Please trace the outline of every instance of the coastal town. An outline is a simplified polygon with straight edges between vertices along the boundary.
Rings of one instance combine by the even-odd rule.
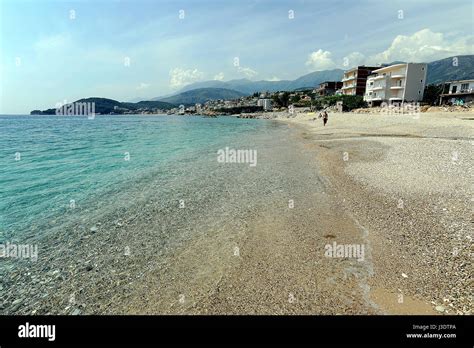
[[[238,115],[245,118],[268,116],[268,112],[287,112],[291,114],[299,112],[316,111],[329,108],[339,112],[352,110],[385,106],[390,107],[399,107],[419,109],[423,106],[425,110],[431,106],[457,106],[468,109],[474,100],[474,79],[445,81],[435,85],[427,85],[426,80],[428,65],[424,63],[400,63],[391,65],[379,66],[357,66],[345,71],[341,81],[325,81],[311,89],[271,92],[267,91],[257,92],[249,96],[231,100],[209,100],[203,104],[185,105],[169,110],[156,110],[152,113],[160,113],[188,115],[199,114],[210,116],[223,115]]]

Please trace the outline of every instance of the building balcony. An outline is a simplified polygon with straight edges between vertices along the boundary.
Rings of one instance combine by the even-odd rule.
[[[459,90],[455,92],[454,93],[451,89],[448,93],[449,94],[465,94],[474,93],[474,89],[470,88],[471,89],[465,89]]]
[[[467,91],[461,92],[463,91],[458,91],[454,93],[451,92],[442,94],[439,96],[455,96],[468,95],[473,94],[474,96],[474,91],[470,90],[472,91]]]
[[[345,77],[340,81],[344,82],[352,80],[357,79],[357,76],[352,76],[350,77]]]
[[[352,89],[357,87],[357,85],[353,84],[355,85],[350,85],[344,86],[343,85],[342,90],[348,89]]]
[[[384,86],[375,86],[371,88],[368,89],[376,91],[378,90],[382,90],[386,87]]]
[[[403,74],[395,74],[391,75],[391,77],[392,79],[405,78],[405,75]]]
[[[385,76],[383,75],[379,75],[372,78],[374,80],[380,80],[385,78]]]
[[[393,90],[400,90],[404,89],[404,86],[391,86],[390,89]]]

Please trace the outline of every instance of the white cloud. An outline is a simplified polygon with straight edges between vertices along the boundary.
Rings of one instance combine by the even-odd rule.
[[[388,49],[369,58],[369,62],[389,62],[399,60],[413,62],[428,62],[460,54],[473,54],[473,38],[462,37],[455,40],[446,39],[444,34],[439,32],[437,34],[429,29],[423,29],[409,36],[403,35],[396,36]]]
[[[223,72],[219,72],[219,73],[215,75],[213,79],[216,80],[222,81],[224,78],[224,74]]]
[[[170,88],[176,89],[184,86],[188,84],[202,80],[204,75],[203,73],[197,69],[189,69],[185,70],[180,68],[175,68],[170,70],[169,74],[170,78]]]
[[[244,74],[246,77],[251,78],[259,74],[254,70],[252,69],[251,68],[238,66],[237,68],[238,72]]]
[[[146,89],[151,86],[149,85],[151,84],[147,83],[141,82],[139,86],[136,87],[137,90],[141,90]]]
[[[316,71],[329,69],[334,68],[336,67],[336,63],[332,60],[331,56],[331,52],[327,51],[322,51],[324,50],[320,49],[317,51],[313,52],[308,56],[308,60],[306,61],[306,65],[311,67],[312,69]]]
[[[396,36],[389,47],[385,50],[379,53],[366,57],[359,52],[353,52],[343,58],[343,68],[346,68],[363,64],[372,65],[377,65],[383,63],[389,63],[395,61],[418,62],[429,62],[457,55],[470,54],[474,54],[474,39],[469,37],[447,38],[445,34],[438,32],[434,32],[429,29],[423,29],[410,35],[400,35]],[[348,66],[344,64],[347,57]]]
[[[275,76],[272,77],[266,80],[267,81],[280,81],[281,79]]]
[[[353,52],[343,58],[343,68],[348,69],[348,68],[364,64],[366,60],[366,58],[362,53],[358,52]]]

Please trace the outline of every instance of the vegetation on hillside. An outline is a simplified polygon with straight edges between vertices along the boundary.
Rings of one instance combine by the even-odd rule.
[[[316,110],[320,110],[327,107],[333,106],[337,104],[337,102],[342,101],[343,111],[349,111],[353,109],[367,107],[367,103],[364,101],[362,96],[344,95],[335,95],[329,96],[319,98],[313,101],[313,106]]]
[[[200,88],[181,93],[167,98],[160,99],[160,101],[171,103],[176,105],[193,106],[196,104],[203,104],[208,101],[213,100],[230,100],[237,99],[241,97],[246,96],[246,94],[233,90],[229,89],[221,88]]]
[[[146,110],[150,111],[158,109],[163,110],[168,110],[174,108],[176,105],[160,101],[143,101],[136,103],[125,102],[123,103],[115,100],[104,98],[93,97],[89,98],[80,99],[72,103],[67,104],[63,106],[66,111],[70,105],[78,103],[94,103],[94,112],[97,114],[123,114],[123,113]],[[36,115],[52,115],[56,114],[56,108],[52,108],[45,110],[34,110],[29,114]]]
[[[448,81],[470,79],[474,79],[474,55],[461,55],[459,56],[451,57],[428,63],[427,78],[427,84],[439,84]]]
[[[229,107],[216,109],[215,111],[222,115],[234,115],[244,113],[249,113],[262,112],[264,107],[260,106],[237,106],[235,107]]]
[[[288,92],[284,92],[282,93],[277,93],[273,95],[272,99],[275,107],[288,107],[290,98],[290,93]]]

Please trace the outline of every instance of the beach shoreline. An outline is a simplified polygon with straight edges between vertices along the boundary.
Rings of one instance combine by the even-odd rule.
[[[161,182],[147,181],[137,187],[142,196],[133,206],[122,208],[94,221],[85,218],[41,243],[49,248],[46,254],[41,249],[38,264],[21,263],[19,268],[9,267],[2,288],[7,295],[0,309],[5,314],[347,314],[472,314],[473,302],[469,293],[471,277],[470,249],[472,240],[471,222],[472,130],[470,114],[423,114],[419,117],[357,114],[348,113],[330,114],[327,126],[310,114],[283,115],[265,122],[265,137],[246,140],[245,145],[259,150],[257,167],[227,167],[218,165],[208,174],[210,164],[201,163],[203,179],[213,173],[212,190],[193,191],[193,178],[188,176],[176,189],[180,197],[199,195],[199,201],[190,201],[183,210],[171,202],[164,202],[153,196],[162,186]],[[325,249],[335,244],[360,246],[365,252],[361,255],[326,256]],[[167,244],[168,236],[176,231],[183,238],[174,246]],[[231,181],[225,180],[225,168],[233,168]],[[264,189],[255,191],[256,182]],[[223,192],[234,192],[228,197]]]
[[[324,128],[321,119],[313,120],[314,114],[300,114],[293,118],[279,117],[280,121],[299,128],[301,136],[310,142],[316,153],[316,158],[324,174],[336,189],[336,194],[344,210],[353,217],[354,221],[366,230],[366,237],[372,253],[373,273],[369,280],[370,296],[384,314],[471,314],[473,309],[472,286],[472,206],[473,158],[472,151],[474,128],[471,123],[473,112],[445,113],[423,113],[416,115],[396,115],[337,113],[330,113],[328,125]]]

